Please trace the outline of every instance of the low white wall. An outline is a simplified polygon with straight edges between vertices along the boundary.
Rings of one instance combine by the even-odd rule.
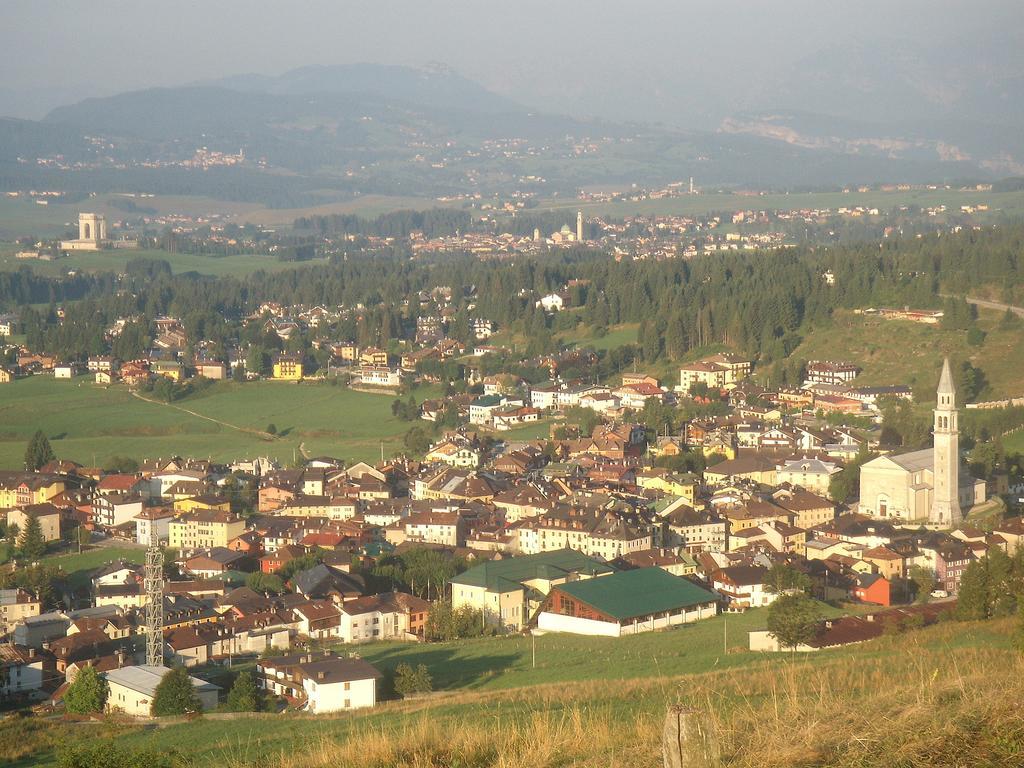
[[[640,622],[626,625],[621,628],[621,634],[625,635],[667,628],[697,621],[706,618],[711,618],[717,614],[717,609],[714,604],[698,606],[683,613],[666,616],[660,616]]]
[[[768,629],[748,632],[749,644],[750,651],[775,652],[790,651],[793,649],[787,648],[782,648],[776,638],[772,636]],[[819,648],[803,644],[796,646],[796,652],[811,652],[820,650]]]
[[[574,617],[548,612],[541,612],[538,617],[538,628],[545,631],[574,633],[575,634],[616,637],[620,636],[620,628],[618,624]]]
[[[717,608],[715,604],[699,605],[683,613],[658,617],[621,626],[615,623],[565,616],[557,613],[543,612],[538,616],[538,628],[547,631],[566,632],[585,635],[595,635],[616,637],[667,628],[716,616]]]

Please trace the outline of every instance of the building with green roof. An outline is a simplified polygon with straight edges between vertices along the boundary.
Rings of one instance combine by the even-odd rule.
[[[483,611],[489,622],[508,631],[521,631],[527,624],[553,586],[608,576],[616,571],[612,566],[576,550],[566,548],[558,550],[482,562],[450,580],[452,603],[455,608],[466,606]]]
[[[718,595],[682,577],[674,576],[658,566],[614,573],[604,578],[555,585],[546,597],[537,618],[538,629],[592,635],[618,636],[666,628],[717,615]]]

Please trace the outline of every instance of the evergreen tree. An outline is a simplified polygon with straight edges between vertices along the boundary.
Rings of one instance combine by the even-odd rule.
[[[41,430],[37,430],[30,440],[26,450],[24,463],[27,471],[33,472],[37,471],[43,466],[56,458],[54,453],[46,436]]]
[[[669,358],[673,360],[678,360],[684,356],[687,350],[687,339],[684,326],[682,313],[675,313],[671,317],[666,327],[664,340],[665,346],[665,351]]]
[[[432,679],[425,665],[419,664],[414,668],[403,661],[397,665],[394,677],[394,687],[396,692],[403,696],[414,693],[426,693],[433,690]]]
[[[66,711],[73,714],[89,714],[103,711],[108,694],[108,686],[106,680],[100,676],[94,667],[90,665],[82,668],[73,682],[68,688],[64,697]]]
[[[154,716],[180,715],[202,711],[202,706],[193,686],[189,675],[183,667],[175,667],[164,675],[155,692],[151,709]]]
[[[261,710],[261,696],[252,673],[248,671],[243,671],[236,678],[227,697],[227,706],[230,711],[237,712],[253,712]]]
[[[25,528],[21,532],[18,542],[18,549],[21,556],[31,562],[39,560],[45,553],[46,543],[38,516],[30,513],[27,517]]]

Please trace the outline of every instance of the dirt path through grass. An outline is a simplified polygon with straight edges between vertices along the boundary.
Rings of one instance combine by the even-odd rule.
[[[132,396],[145,402],[160,406],[171,408],[193,416],[239,432],[256,436],[267,441],[272,441],[275,437],[267,432],[255,429],[235,425],[191,410],[184,407],[147,398],[137,392],[131,391]]]

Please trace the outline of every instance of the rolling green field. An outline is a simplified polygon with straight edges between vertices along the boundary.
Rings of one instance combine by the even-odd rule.
[[[73,203],[50,202],[43,206],[26,197],[0,197],[0,240],[13,240],[23,236],[56,237],[77,228],[78,212],[94,212],[104,215],[108,221],[135,220],[143,214],[123,211],[112,205],[110,201],[129,200],[141,208],[154,209],[158,215],[171,215],[213,217],[237,223],[254,223],[269,227],[290,227],[295,219],[300,216],[351,213],[368,216],[404,209],[424,210],[445,205],[431,198],[373,195],[365,195],[346,201],[298,209],[271,209],[259,204],[219,200],[200,196],[160,196],[141,198],[110,194],[103,194]]]
[[[124,386],[97,387],[87,375],[68,382],[37,375],[0,386],[0,468],[20,468],[26,443],[37,428],[46,432],[57,456],[89,464],[102,464],[114,455],[138,458],[189,455],[222,461],[265,455],[289,463],[302,449],[310,455],[328,454],[349,460],[379,460],[382,442],[387,456],[401,449],[402,437],[411,425],[391,415],[393,396],[355,392],[344,387],[312,382],[300,384],[279,382],[217,383],[199,395],[169,405],[147,402],[132,396]],[[273,422],[280,436],[270,441],[258,434]],[[432,388],[414,391],[417,401],[437,394]]]
[[[300,262],[279,261],[275,256],[264,254],[241,254],[218,257],[199,254],[171,253],[161,250],[136,249],[130,250],[108,250],[92,252],[77,252],[54,261],[22,260],[15,258],[15,249],[8,247],[0,250],[0,271],[15,271],[27,266],[38,274],[55,277],[73,270],[85,272],[124,272],[127,262],[138,257],[143,257],[167,261],[175,274],[189,272],[218,277],[233,275],[240,276],[260,270],[275,272],[326,263],[326,259],[317,259]]]

